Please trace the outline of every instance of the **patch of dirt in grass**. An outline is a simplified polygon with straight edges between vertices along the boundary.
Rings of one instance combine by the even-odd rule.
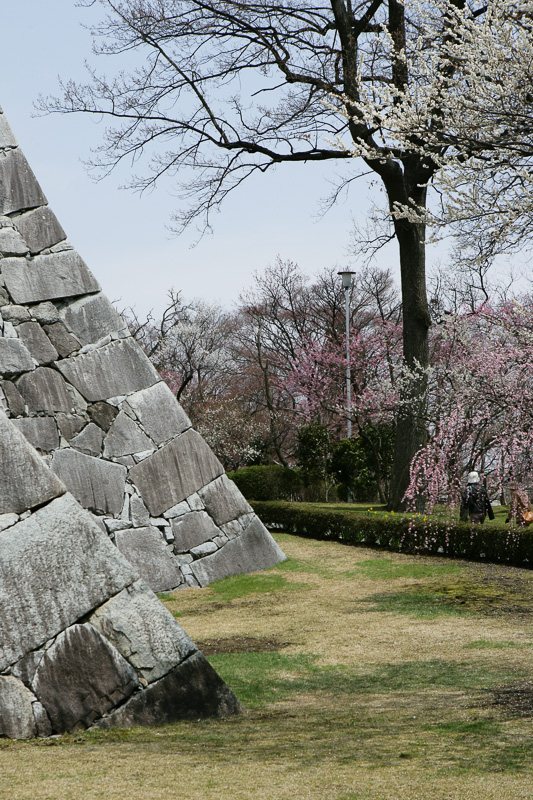
[[[197,646],[206,656],[215,655],[221,655],[231,653],[258,652],[274,652],[289,646],[291,642],[284,641],[280,639],[273,638],[246,636],[232,636],[234,637],[214,638],[196,641]]]
[[[492,699],[490,704],[499,708],[506,715],[511,716],[528,717],[533,716],[533,681],[523,681],[496,688],[491,693]]]

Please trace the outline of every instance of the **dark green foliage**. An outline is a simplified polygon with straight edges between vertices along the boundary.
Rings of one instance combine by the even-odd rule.
[[[528,568],[533,567],[533,530],[526,528],[516,528],[512,530],[502,525],[471,525],[467,523],[453,523],[421,516],[412,518],[399,514],[365,516],[340,510],[317,508],[306,504],[278,502],[273,503],[255,502],[252,506],[267,528],[313,539],[337,541],[350,545],[363,545],[412,554],[433,555],[501,563]]]
[[[227,473],[228,477],[234,481],[246,499],[263,501],[276,500],[288,500],[298,495],[301,485],[301,480],[298,472],[287,467],[270,464],[245,467],[233,472]]]
[[[378,499],[382,502],[387,502],[394,447],[394,427],[385,424],[363,428],[357,436],[339,441],[333,451],[330,463],[330,471],[338,484],[337,491],[340,500],[347,501],[349,493],[354,501],[373,501]]]
[[[327,502],[331,486],[330,465],[332,450],[332,444],[330,432],[327,426],[314,422],[298,429],[296,433],[297,438],[296,459],[305,489],[305,497],[308,501],[325,499]]]

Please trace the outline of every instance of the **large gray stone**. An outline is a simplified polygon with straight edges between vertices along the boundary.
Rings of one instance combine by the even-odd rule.
[[[93,343],[109,334],[126,328],[126,324],[104,294],[100,293],[92,296],[80,298],[70,302],[60,310],[61,316],[70,329],[83,345]]]
[[[65,440],[69,441],[83,429],[87,423],[87,419],[83,416],[69,413],[59,413],[55,415],[61,435]]]
[[[0,676],[0,736],[16,739],[28,739],[37,735],[37,728],[33,712],[32,704],[36,698],[24,685],[21,681],[12,676]]]
[[[189,429],[164,447],[132,468],[130,472],[131,479],[138,488],[143,499],[152,515],[158,516],[225,472],[222,466],[202,437],[195,430]]]
[[[83,453],[95,457],[101,454],[103,439],[103,432],[98,426],[91,422],[84,428],[82,432],[70,439],[71,446]]]
[[[68,412],[72,410],[73,402],[66,385],[64,378],[54,369],[47,367],[39,367],[30,373],[23,375],[16,384],[30,411],[37,412],[48,412],[61,411]]]
[[[24,255],[28,252],[28,247],[18,232],[12,228],[8,227],[0,228],[0,253],[5,257],[9,256]]]
[[[149,524],[150,515],[146,507],[140,498],[136,495],[132,495],[130,501],[130,517],[134,527],[143,527]]]
[[[219,526],[254,510],[247,502],[238,488],[226,475],[222,476],[198,491],[207,511]]]
[[[147,586],[139,581],[111,599],[92,614],[90,618],[91,624],[100,631],[137,670],[148,683],[158,680],[197,649],[193,642]]]
[[[60,356],[65,357],[78,350],[81,346],[80,342],[70,333],[67,330],[63,322],[59,321],[58,322],[43,325],[44,330],[52,343],[57,350]]]
[[[108,462],[70,449],[62,449],[55,452],[52,461],[51,468],[83,507],[97,513],[106,513],[117,515],[121,512],[124,499],[125,484],[127,469],[122,465]]]
[[[52,417],[49,416],[45,417],[41,417],[21,418],[13,420],[13,423],[34,448],[43,453],[52,453],[59,445],[59,435],[56,420]]]
[[[40,364],[48,364],[58,358],[58,352],[38,322],[33,322],[29,321],[18,325],[17,330],[19,337],[30,353],[33,358]]]
[[[64,492],[65,488],[56,475],[44,466],[43,461],[29,445],[23,435],[6,416],[4,412],[0,410],[0,462],[2,466],[0,481],[0,514],[13,513],[21,513],[56,497]]]
[[[25,306],[14,304],[3,305],[1,309],[1,313],[3,320],[15,323],[29,321],[31,319],[29,311]]]
[[[110,428],[114,420],[120,411],[110,404],[105,402],[97,402],[88,407],[87,412],[91,420],[104,431],[107,432]]]
[[[16,303],[29,303],[84,294],[99,291],[100,286],[76,251],[69,250],[45,255],[40,255],[31,259],[21,258],[6,258],[2,260],[1,268],[7,289]]]
[[[11,338],[0,338],[0,373],[6,375],[10,375],[34,369],[35,365],[29,351],[19,339]]]
[[[222,718],[239,713],[242,709],[240,702],[211,666],[202,653],[196,652],[164,677],[133,697],[122,707],[96,723],[95,728],[108,729],[114,727],[129,727],[139,725],[151,726],[174,722],[185,719],[194,720],[201,718],[215,717]]]
[[[0,153],[0,214],[4,215],[23,210],[37,207],[46,204],[46,199],[29,165],[19,148]]]
[[[17,146],[17,141],[5,116],[3,113],[0,113],[0,148],[9,148]]]
[[[38,321],[41,325],[51,325],[58,322],[60,318],[56,307],[51,301],[44,301],[31,307],[31,317]]]
[[[153,591],[160,592],[174,589],[185,581],[179,567],[174,561],[171,553],[161,534],[156,528],[150,527],[120,530],[115,533],[115,542],[120,551],[136,569]]]
[[[104,714],[126,700],[140,685],[135,671],[114,646],[89,624],[75,624],[60,634],[52,646],[47,649],[36,670],[32,685],[33,691],[46,710],[51,720],[53,734],[87,727]]]
[[[205,586],[216,580],[235,575],[248,573],[268,568],[284,560],[286,556],[257,517],[255,517],[245,531],[238,537],[230,541],[215,553],[193,562],[190,566],[195,577],[201,586]]]
[[[191,422],[165,382],[161,381],[152,386],[129,396],[127,402],[143,426],[146,432],[156,444],[161,444],[182,433],[191,427]]]
[[[147,357],[136,343],[131,339],[115,341],[108,345],[87,353],[57,362],[57,367],[88,401],[98,401],[130,393],[149,386],[160,380],[156,371]]]
[[[121,411],[114,421],[105,439],[104,456],[109,457],[118,457],[154,449],[154,446],[150,439],[143,433],[133,419]]]
[[[25,402],[22,396],[16,387],[11,381],[6,380],[1,382],[1,388],[4,394],[11,416],[15,417],[23,414],[25,410]]]
[[[74,499],[68,494],[57,498],[22,521],[3,532],[1,536],[0,565],[0,670],[4,670],[32,650],[36,649],[135,581],[138,577],[131,566]],[[40,463],[40,472],[57,480],[35,453]],[[18,452],[33,453],[29,444],[25,443]],[[9,459],[5,458],[2,463],[12,465],[13,455]],[[46,493],[42,493],[42,502],[46,501]],[[29,482],[33,476],[29,475],[24,483]]]
[[[204,511],[197,511],[183,515],[172,520],[172,530],[174,537],[174,552],[179,553],[186,552],[221,534],[220,530],[215,524],[210,516]]]
[[[66,235],[55,215],[48,206],[43,206],[18,216],[14,220],[15,225],[23,238],[32,254],[36,254],[47,248],[52,247],[65,239]]]

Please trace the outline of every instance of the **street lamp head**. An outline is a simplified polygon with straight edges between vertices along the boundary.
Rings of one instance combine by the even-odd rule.
[[[352,284],[352,277],[356,272],[348,270],[338,271],[337,275],[341,275],[343,288],[346,290],[350,288]]]

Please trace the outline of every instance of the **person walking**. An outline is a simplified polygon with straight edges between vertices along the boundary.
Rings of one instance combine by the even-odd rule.
[[[482,524],[487,514],[490,520],[494,520],[494,514],[486,488],[480,484],[480,478],[478,472],[473,471],[468,474],[466,487],[462,493],[461,500],[460,517],[461,521],[466,521],[470,520],[471,523]]]

